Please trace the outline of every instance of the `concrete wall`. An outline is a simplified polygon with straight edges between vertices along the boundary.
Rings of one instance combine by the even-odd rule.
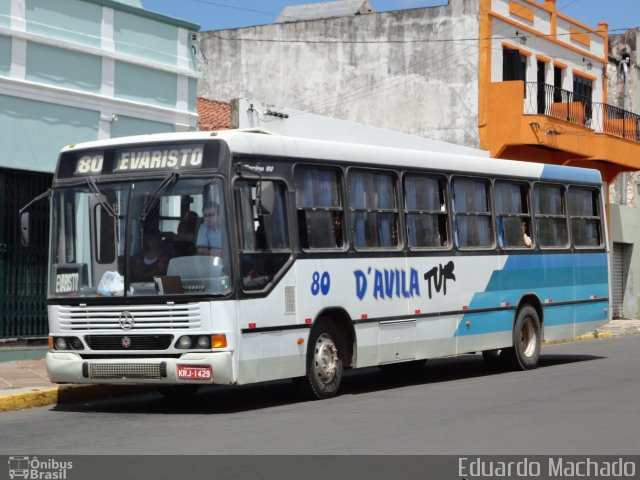
[[[623,316],[633,318],[640,316],[640,227],[638,205],[639,172],[627,172],[619,175],[609,188],[610,208],[610,232],[611,242],[633,244],[626,282],[623,303]],[[623,34],[609,35],[609,63],[607,67],[608,89],[608,103],[634,113],[640,114],[640,68],[638,60],[638,33],[637,29],[630,29]],[[631,55],[626,75],[620,61],[624,53]]]
[[[627,275],[625,279],[625,285],[622,308],[622,316],[626,318],[637,318],[640,314],[640,222],[638,222],[638,210],[635,206],[612,204],[610,206],[610,238],[611,244],[616,243],[628,244],[632,246],[631,251],[630,262],[625,270]]]
[[[608,74],[609,84],[608,94],[609,98],[608,103],[636,113],[640,113],[638,106],[640,106],[640,92],[638,86],[639,75],[638,52],[637,44],[639,40],[636,29],[631,29],[622,34],[610,35],[609,51],[610,61],[607,72]],[[626,77],[623,68],[619,62],[625,52],[630,55],[630,64],[628,65]]]
[[[478,45],[479,25],[478,21],[479,5],[478,0],[451,0],[447,6],[379,13],[347,17],[267,25],[231,30],[203,32],[200,39],[202,77],[198,87],[198,96],[229,102],[233,98],[258,98],[267,104],[285,105],[295,109],[471,147],[478,147]]]

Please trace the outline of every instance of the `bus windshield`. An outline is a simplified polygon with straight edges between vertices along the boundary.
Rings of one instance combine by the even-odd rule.
[[[224,295],[230,292],[230,255],[222,180],[218,178],[182,179],[175,172],[158,179],[120,182],[96,182],[91,177],[82,185],[55,189],[52,200],[53,212],[49,298],[88,297],[107,297],[203,294]]]

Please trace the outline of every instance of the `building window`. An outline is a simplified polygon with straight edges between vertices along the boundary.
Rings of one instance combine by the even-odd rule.
[[[503,47],[503,81],[521,80],[526,82],[526,69],[527,57],[523,55],[516,49]]]
[[[574,75],[573,82],[573,91],[577,101],[591,102],[592,98],[593,84],[592,80],[577,76]]]
[[[554,69],[554,102],[559,103],[563,101],[562,96],[562,83],[563,69],[555,64]]]

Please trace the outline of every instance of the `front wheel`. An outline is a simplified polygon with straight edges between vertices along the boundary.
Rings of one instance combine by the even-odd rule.
[[[299,383],[305,396],[312,399],[323,399],[332,397],[336,395],[342,380],[343,366],[341,357],[342,347],[338,333],[333,324],[328,322],[324,322],[313,330],[309,339],[309,350],[307,356],[307,374],[299,379]]]
[[[513,335],[513,346],[504,352],[512,368],[516,370],[522,370],[535,369],[538,364],[540,354],[541,342],[541,326],[538,314],[535,308],[529,305],[526,305],[518,311],[514,326]]]

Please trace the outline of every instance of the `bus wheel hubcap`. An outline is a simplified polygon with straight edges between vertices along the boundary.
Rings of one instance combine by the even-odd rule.
[[[536,335],[531,318],[527,317],[523,323],[520,337],[521,347],[523,354],[527,357],[532,357],[535,351],[536,347]]]
[[[315,368],[317,376],[323,383],[329,383],[333,378],[337,369],[338,353],[335,344],[329,336],[323,334],[318,339],[315,346]]]

